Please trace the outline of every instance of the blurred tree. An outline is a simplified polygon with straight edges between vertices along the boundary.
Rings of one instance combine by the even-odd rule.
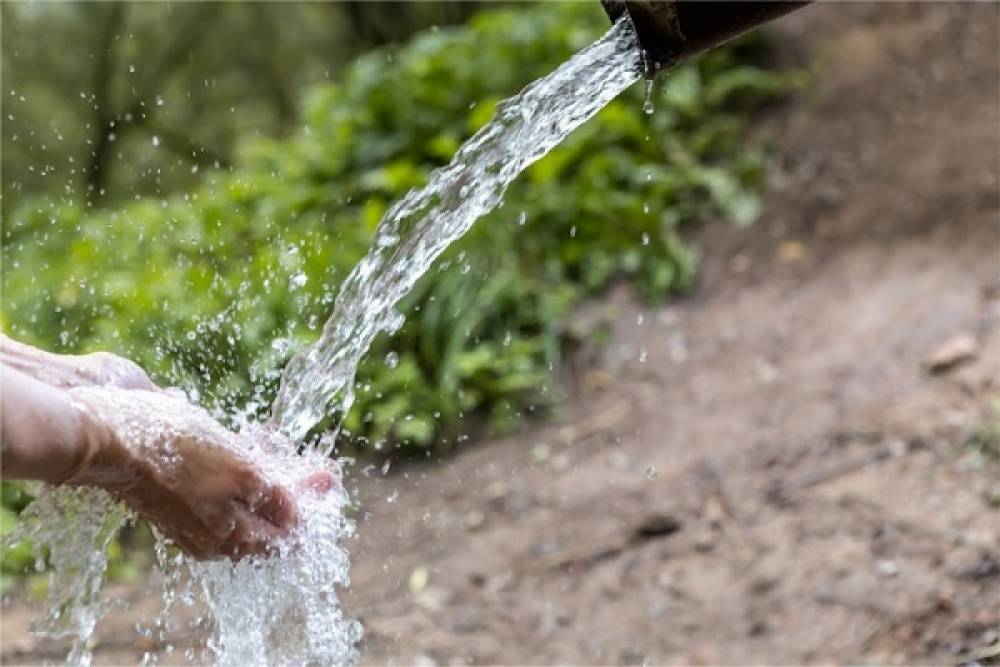
[[[460,22],[481,5],[473,3],[318,3],[296,2],[229,3],[96,3],[2,3],[4,105],[3,154],[3,206],[9,210],[28,194],[42,194],[106,205],[145,195],[160,195],[191,186],[205,167],[226,167],[232,160],[237,137],[282,135],[297,118],[297,102],[302,85],[326,79],[362,50],[400,40],[424,26]]]

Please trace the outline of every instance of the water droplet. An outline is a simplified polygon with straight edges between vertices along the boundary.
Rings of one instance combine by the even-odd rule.
[[[136,69],[135,65],[134,64],[130,64],[128,68],[129,72],[131,73],[135,73]]]
[[[658,477],[658,473],[654,465],[649,465],[645,471],[647,479],[652,480]]]
[[[656,110],[652,99],[654,83],[652,79],[646,79],[645,98],[643,106],[643,110],[647,115],[651,115]]]
[[[291,278],[290,283],[293,290],[303,287],[307,284],[308,280],[308,276],[303,272],[295,273]]]
[[[527,215],[525,211],[521,211],[518,216],[517,221],[517,225],[522,226],[526,225]]]
[[[160,139],[158,135],[153,135],[152,140],[151,139],[153,147],[158,147],[160,144]]]
[[[394,351],[390,351],[390,352],[386,354],[384,361],[385,364],[388,368],[393,369],[397,367],[399,362],[399,357],[398,353]]]

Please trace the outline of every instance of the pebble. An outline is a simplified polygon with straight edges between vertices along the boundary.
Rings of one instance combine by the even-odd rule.
[[[410,591],[415,594],[424,590],[429,582],[429,573],[426,567],[422,566],[417,566],[412,571],[408,580],[408,586]]]
[[[539,443],[531,448],[531,458],[534,463],[544,463],[549,460],[551,453],[551,449],[547,444]]]
[[[781,262],[790,262],[799,261],[805,258],[806,254],[806,247],[801,242],[795,241],[785,241],[780,244],[778,251],[778,257]]]
[[[963,362],[974,359],[978,352],[978,346],[975,337],[968,333],[959,333],[949,338],[929,354],[925,360],[925,365],[931,373],[940,373],[951,369]]]
[[[880,576],[887,577],[894,577],[900,574],[900,569],[897,563],[891,560],[883,559],[876,562],[876,570]]]
[[[466,514],[464,522],[465,526],[468,530],[474,530],[480,528],[485,522],[485,515],[481,512],[475,511],[471,511]]]

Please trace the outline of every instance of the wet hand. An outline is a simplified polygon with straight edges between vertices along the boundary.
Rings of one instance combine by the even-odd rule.
[[[48,352],[16,341],[0,334],[0,357],[2,363],[23,373],[51,387],[67,388],[86,386],[112,386],[131,389],[158,390],[147,374],[139,365],[125,358],[106,352],[98,352],[80,355],[61,355]]]
[[[156,526],[186,552],[201,559],[267,554],[279,539],[289,534],[299,522],[296,495],[328,491],[336,481],[330,471],[318,470],[289,487],[271,482],[250,458],[262,461],[274,447],[289,453],[295,449],[275,433],[235,434],[217,423],[207,412],[189,403],[180,392],[160,390],[137,364],[112,354],[54,355],[0,335],[0,373],[2,377],[2,474],[7,478],[36,479],[55,484],[90,485],[107,490]]]
[[[295,497],[302,493],[325,493],[334,485],[334,476],[326,470],[315,471],[292,488],[273,483],[244,454],[254,451],[263,453],[262,445],[251,436],[232,433],[179,394],[111,388],[71,390],[74,398],[84,404],[91,420],[91,428],[100,433],[100,448],[67,483],[102,487],[149,520],[184,551],[198,559],[230,558],[235,560],[271,552],[277,541],[289,534],[300,522]]]

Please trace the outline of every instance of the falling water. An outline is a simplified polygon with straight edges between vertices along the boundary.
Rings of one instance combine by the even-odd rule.
[[[326,415],[342,416],[351,407],[356,367],[378,333],[396,331],[403,319],[394,307],[447,246],[467,232],[477,219],[497,207],[511,181],[640,77],[639,52],[631,25],[623,18],[603,37],[552,72],[498,106],[494,119],[462,146],[450,164],[433,172],[426,187],[411,191],[385,214],[369,252],[344,282],[320,340],[290,361],[272,411],[272,422],[285,437],[244,437],[242,453],[276,483],[292,486],[309,471],[322,467],[339,476],[339,464],[329,457],[336,435],[330,434],[300,454],[297,446]],[[272,557],[200,563],[168,549],[164,539],[157,538],[157,563],[164,575],[164,611],[145,633],[156,641],[167,643],[175,605],[200,605],[205,614],[195,622],[211,632],[203,653],[187,652],[188,660],[238,666],[253,664],[326,665],[355,662],[361,625],[342,616],[334,587],[349,585],[347,553],[338,545],[354,530],[343,511],[348,499],[341,487],[323,495],[304,493],[298,497],[301,524]],[[109,605],[101,590],[109,542],[132,515],[103,492],[91,489],[46,489],[25,513],[24,527],[11,538],[29,537],[50,553],[49,610],[35,628],[46,637],[71,637],[76,641],[68,662],[89,665],[93,628]],[[164,436],[148,431],[148,414],[163,414],[168,422],[192,407],[175,394],[151,394],[138,409],[124,409],[123,401],[134,400],[107,389],[89,390],[88,403],[105,401],[120,437],[139,447],[144,439]],[[258,425],[246,424],[243,432],[268,433]]]
[[[639,53],[631,25],[624,18],[603,37],[548,75],[531,84],[515,96],[499,104],[494,118],[460,148],[451,163],[433,172],[426,186],[413,190],[387,211],[377,230],[372,247],[343,283],[332,313],[317,343],[297,355],[287,366],[271,418],[289,437],[300,441],[324,416],[345,414],[352,404],[355,370],[377,334],[394,332],[404,320],[394,307],[451,243],[465,234],[476,220],[499,205],[508,186],[524,169],[548,153],[557,144],[639,78]]]

